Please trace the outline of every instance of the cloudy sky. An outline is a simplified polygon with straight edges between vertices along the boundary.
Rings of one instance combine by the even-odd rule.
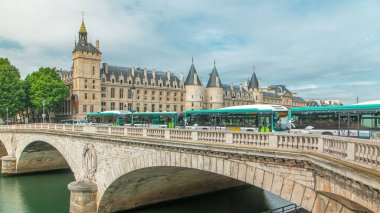
[[[104,62],[114,65],[154,68],[158,70],[187,74],[193,55],[196,68],[203,81],[208,81],[208,74],[212,69],[214,58],[223,83],[242,83],[252,74],[254,66],[257,75],[264,85],[283,84],[303,98],[340,99],[346,104],[355,103],[358,96],[360,101],[380,100],[380,1],[334,0],[234,0],[194,0],[190,1],[174,0],[148,0],[144,1],[120,0],[27,0],[0,0],[0,57],[7,57],[19,68],[23,77],[42,66],[58,67],[69,70],[72,63],[71,55],[81,22],[81,11],[85,12],[85,23],[90,39],[94,43],[99,38]]]

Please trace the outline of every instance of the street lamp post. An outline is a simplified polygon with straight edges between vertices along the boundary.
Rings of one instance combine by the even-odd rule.
[[[8,126],[8,110],[10,109],[6,108],[6,123]]]
[[[131,120],[131,126],[134,126],[134,118],[133,114],[134,112],[133,108],[134,100],[134,92],[136,88],[134,84],[133,83],[130,89],[132,94],[132,98],[131,113],[132,122]]]
[[[42,115],[43,119],[43,123],[45,123],[45,115],[46,117],[45,112],[45,100],[42,101],[43,107],[43,114]]]

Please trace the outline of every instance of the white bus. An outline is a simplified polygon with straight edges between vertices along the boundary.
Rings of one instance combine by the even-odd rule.
[[[269,105],[259,104],[257,105],[246,105],[229,107],[211,110],[189,110],[184,112],[184,116],[186,128],[191,129],[215,129],[222,130],[268,132],[279,132],[288,130],[288,109],[280,105]]]

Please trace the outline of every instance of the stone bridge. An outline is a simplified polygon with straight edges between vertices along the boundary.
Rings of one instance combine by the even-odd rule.
[[[380,212],[380,141],[374,141],[328,136],[263,133],[216,131],[201,131],[174,129],[163,129],[128,127],[87,126],[55,124],[28,124],[28,125],[0,126],[0,154],[2,162],[2,175],[11,175],[67,168],[71,168],[76,180],[67,186],[71,192],[70,203],[70,212],[114,212],[151,204],[195,195],[245,184],[254,185],[299,205],[312,212]]]

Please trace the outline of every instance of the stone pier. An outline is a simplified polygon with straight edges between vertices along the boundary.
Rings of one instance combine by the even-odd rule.
[[[87,180],[80,180],[82,181],[77,181],[73,182],[68,185],[68,189],[71,191],[70,200],[70,213],[96,213],[97,211],[97,203],[96,199],[97,195],[97,185],[92,182],[93,181]]]
[[[16,157],[14,156],[5,156],[1,157],[1,159],[2,163],[1,164],[1,174],[4,176],[8,176],[15,175],[17,173],[16,168]]]

